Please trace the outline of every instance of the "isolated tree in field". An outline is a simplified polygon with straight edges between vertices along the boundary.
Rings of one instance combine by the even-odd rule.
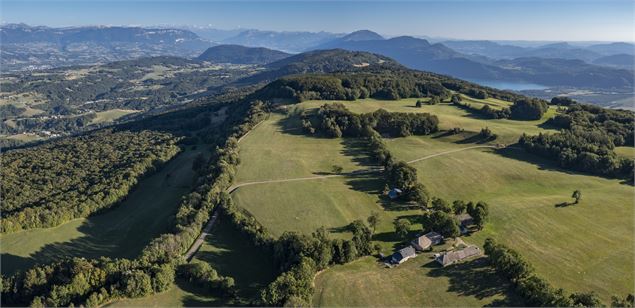
[[[341,174],[343,171],[343,167],[338,165],[333,165],[331,168],[332,173],[337,174]]]
[[[419,100],[418,99],[415,105],[416,107],[421,108],[423,105],[423,101]]]
[[[405,219],[401,218],[403,219],[399,219],[394,222],[395,229],[397,234],[400,238],[405,239],[408,234],[410,226],[411,225],[409,220]]]
[[[572,198],[576,199],[574,203],[577,204],[579,203],[579,199],[580,200],[582,195],[580,190],[575,190],[572,195]]]
[[[367,221],[372,230],[374,234],[376,230],[376,227],[378,224],[380,220],[379,213],[375,211],[373,211],[369,217],[368,216]]]

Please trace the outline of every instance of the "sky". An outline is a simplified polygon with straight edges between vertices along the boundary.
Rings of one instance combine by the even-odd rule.
[[[244,28],[281,31],[324,31],[342,33],[363,29],[369,29],[388,36],[410,35],[464,39],[566,41],[635,41],[635,1],[631,0],[472,0],[372,1],[357,0],[349,1],[312,1],[306,0],[266,1],[240,0],[236,1],[198,0],[139,0],[135,1],[119,0],[0,0],[0,20],[4,23],[26,23],[32,25],[63,26],[102,25],[195,25],[226,29]]]

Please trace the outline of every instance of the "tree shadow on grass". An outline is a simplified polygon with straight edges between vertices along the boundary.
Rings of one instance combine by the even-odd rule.
[[[490,266],[485,257],[479,258],[452,265],[445,267],[441,267],[437,262],[433,261],[425,264],[424,267],[431,268],[427,275],[431,277],[447,277],[449,280],[448,292],[456,293],[461,296],[473,296],[481,300],[495,296],[503,296],[503,299],[496,299],[492,303],[498,306],[524,306],[521,299],[514,293],[509,282],[505,279],[497,274],[494,268]]]
[[[455,141],[456,144],[484,144],[490,141],[493,141],[486,138],[485,138],[478,133],[472,133],[471,135],[467,135],[467,133],[465,138],[461,140]]]
[[[243,234],[230,223],[225,217],[221,216],[214,227],[211,233],[206,239],[206,245],[195,255],[195,259],[209,263],[220,275],[233,277],[237,286],[240,300],[243,304],[249,302],[258,296],[259,290],[267,285],[275,279],[277,275],[274,259],[271,251],[264,250],[252,244],[251,239]]]
[[[64,241],[49,243],[32,252],[29,258],[15,258],[8,254],[2,256],[2,274],[10,274],[18,270],[24,270],[38,263],[48,263],[66,258],[76,257],[97,258],[103,256],[115,258],[136,258],[151,240],[161,234],[169,231],[169,227],[181,201],[181,197],[191,189],[182,185],[169,185],[163,173],[156,173],[143,179],[120,204],[95,214],[81,221],[71,221],[57,227],[54,231],[78,234]],[[188,169],[179,169],[180,175],[173,176],[171,180],[179,179],[180,183],[189,183],[194,178]],[[185,157],[180,161],[170,162],[163,167],[167,171],[174,170],[175,166],[189,162],[189,157]],[[45,236],[50,229],[35,229],[27,232],[34,232],[30,234],[24,234],[28,237]],[[19,238],[22,234],[8,234],[3,237],[15,236]],[[157,193],[156,185],[160,185],[161,193]],[[147,185],[142,185],[144,181],[148,181]]]
[[[177,278],[174,283],[181,289],[192,294],[185,295],[181,301],[184,307],[213,307],[236,306],[244,306],[244,304],[236,300],[222,297],[212,292],[204,286],[195,285],[182,279]]]
[[[608,179],[617,179],[594,174],[581,172],[572,170],[564,169],[558,166],[557,163],[551,160],[529,153],[516,144],[502,149],[496,149],[493,153],[504,157],[529,163],[537,166],[539,170],[554,171],[564,173],[571,175],[582,175],[593,176]],[[622,184],[633,186],[632,182],[624,180],[619,182]]]
[[[299,116],[294,114],[290,114],[277,121],[276,124],[280,129],[282,133],[291,135],[295,135],[297,136],[301,135],[309,137],[313,136],[305,133],[302,127],[302,122]]]
[[[341,138],[343,147],[341,154],[352,158],[353,161],[358,164],[365,167],[377,167],[376,162],[372,158],[368,149],[367,140],[364,138]]]

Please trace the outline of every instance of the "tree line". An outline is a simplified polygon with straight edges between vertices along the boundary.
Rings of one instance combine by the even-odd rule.
[[[47,265],[38,265],[23,272],[18,272],[11,276],[2,278],[2,304],[9,306],[66,306],[77,305],[98,306],[121,297],[139,297],[166,290],[173,282],[176,277],[207,284],[220,295],[232,297],[235,292],[232,279],[218,275],[206,266],[184,266],[183,255],[199,235],[204,223],[208,221],[212,211],[221,201],[222,196],[231,183],[238,162],[237,139],[248,131],[266,116],[262,102],[244,102],[230,106],[229,125],[224,129],[216,130],[216,134],[222,135],[226,138],[210,138],[225,140],[204,166],[194,191],[184,197],[176,214],[171,232],[161,235],[150,242],[142,251],[139,257],[131,260],[103,258],[89,260],[81,258],[66,259]]]
[[[459,95],[456,94],[451,97],[451,103],[461,108],[466,109],[471,112],[477,113],[487,118],[494,119],[534,120],[539,120],[547,111],[549,107],[546,101],[538,99],[526,98],[520,98],[514,101],[513,105],[511,107],[498,109],[490,107],[489,105],[485,105],[480,108],[473,106],[468,103],[464,103]]]
[[[65,138],[33,147],[10,151],[3,154],[3,167],[0,172],[4,184],[0,189],[3,199],[1,204],[2,216],[0,231],[6,233],[33,228],[52,227],[73,219],[88,216],[100,210],[106,209],[122,201],[139,180],[143,176],[153,171],[179,153],[180,149],[175,143],[179,140],[170,134],[150,131],[137,132],[104,130],[73,138]]]
[[[556,103],[568,106],[565,110],[546,123],[561,128],[560,133],[530,136],[523,134],[519,140],[519,144],[524,147],[526,151],[556,161],[563,168],[575,170],[604,176],[629,179],[633,182],[633,170],[635,164],[633,158],[619,157],[614,150],[616,146],[633,146],[635,129],[635,112],[624,110],[612,110],[596,106],[579,104],[572,100],[561,98],[554,98]]]
[[[603,307],[604,303],[600,299],[594,292],[576,292],[567,296],[566,291],[561,288],[556,288],[544,279],[536,274],[534,268],[516,251],[502,244],[500,244],[491,238],[485,240],[484,248],[485,252],[491,264],[497,272],[511,281],[519,295],[523,298],[528,306],[555,307]],[[611,306],[618,307],[633,307],[633,295],[630,294],[624,298],[613,296]]]
[[[360,137],[369,135],[366,126],[383,134],[402,137],[413,135],[426,135],[438,131],[438,117],[425,113],[409,113],[387,112],[386,110],[380,109],[374,112],[359,115],[351,112],[341,103],[323,104],[319,109],[316,115],[310,116],[305,113],[301,115],[303,128],[306,133],[312,134],[317,132],[325,136],[333,138],[346,137]]]

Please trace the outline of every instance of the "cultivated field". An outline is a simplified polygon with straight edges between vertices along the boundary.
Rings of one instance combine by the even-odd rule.
[[[77,219],[54,228],[27,230],[0,236],[2,257],[2,273],[7,274],[19,269],[25,269],[36,263],[50,262],[64,256],[80,256],[97,258],[101,256],[134,258],[148,242],[158,235],[164,233],[170,225],[170,216],[174,214],[180,202],[180,197],[191,189],[194,177],[192,162],[198,153],[202,153],[206,150],[200,149],[195,151],[189,150],[180,154],[157,173],[141,180],[136,188],[119,207],[85,219]]]

